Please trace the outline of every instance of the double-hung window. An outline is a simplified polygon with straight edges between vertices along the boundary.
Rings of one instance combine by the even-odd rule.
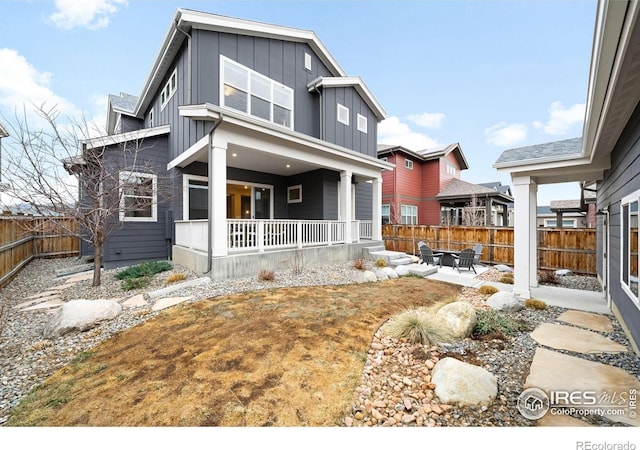
[[[381,215],[382,223],[383,225],[392,223],[390,221],[390,204],[385,204],[381,205]]]
[[[418,223],[418,207],[413,205],[401,205],[401,224],[407,224],[414,225]]]
[[[157,175],[125,171],[121,171],[119,175],[120,187],[120,221],[138,221],[155,222],[157,219]]]
[[[621,206],[621,262],[620,266],[621,276],[621,283],[624,291],[628,294],[636,305],[640,308],[638,282],[639,249],[638,238],[638,212],[640,200],[640,191],[637,191],[632,194],[622,199]]]
[[[175,93],[177,89],[177,68],[173,70],[173,71],[165,85],[162,90],[160,95],[161,103],[161,109],[163,109]]]
[[[279,125],[293,129],[294,96],[292,89],[221,55],[221,90],[221,101],[222,105]]]

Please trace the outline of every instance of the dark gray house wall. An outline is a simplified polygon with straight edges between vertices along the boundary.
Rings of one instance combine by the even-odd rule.
[[[372,183],[360,182],[354,185],[355,189],[355,220],[372,220],[372,203],[373,187]]]
[[[621,199],[626,196],[640,189],[640,103],[627,124],[611,155],[611,169],[606,172],[603,181],[598,184],[597,210],[608,207],[610,220],[609,249],[609,264],[610,272],[609,277],[610,295],[636,342],[640,342],[640,310],[631,300],[621,286]],[[598,224],[598,255],[597,268],[598,272],[602,277],[603,271],[603,263],[601,255],[603,255],[603,219],[600,217]]]
[[[377,118],[368,106],[353,87],[341,87],[329,88],[325,87],[322,94],[323,110],[322,124],[323,128],[322,139],[340,146],[377,158]],[[349,126],[337,121],[337,108],[339,103],[349,109]],[[367,117],[367,133],[363,133],[357,129],[357,114]]]
[[[104,268],[116,267],[138,261],[151,260],[162,260],[170,258],[173,231],[171,201],[170,194],[173,181],[167,174],[166,170],[168,141],[166,136],[145,139],[144,148],[138,155],[138,159],[145,162],[145,168],[137,167],[135,171],[157,174],[158,192],[157,220],[153,222],[120,222],[118,215],[112,220],[115,227],[103,247]],[[126,165],[123,159],[124,154],[121,146],[113,146],[105,153],[106,163],[112,173],[116,174],[122,169],[127,170]],[[83,251],[90,248],[86,245]]]
[[[313,220],[337,220],[338,216],[337,193],[337,184],[339,180],[339,173],[324,169],[317,170],[293,176],[287,177],[287,186],[302,185],[302,203],[288,203],[288,219]]]

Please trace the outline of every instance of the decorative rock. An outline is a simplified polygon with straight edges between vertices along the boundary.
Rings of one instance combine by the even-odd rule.
[[[406,276],[410,274],[409,268],[405,265],[400,265],[395,268],[395,271],[398,276]]]
[[[512,273],[513,271],[509,266],[500,264],[499,265],[495,265],[494,268],[495,269],[500,272]]]
[[[450,357],[446,357],[438,362],[434,368],[432,378],[435,385],[435,392],[441,401],[448,403],[458,403],[464,405],[490,405],[496,397],[497,393],[497,381],[495,376],[483,368],[466,363]],[[431,408],[435,411],[434,404]]]
[[[475,309],[469,302],[452,302],[440,308],[435,315],[435,320],[449,331],[454,338],[465,338],[471,336],[477,320]]]
[[[398,274],[397,273],[393,268],[389,267],[386,267],[381,269],[381,271],[390,279],[398,278]]]
[[[388,274],[384,271],[385,267],[384,269],[377,270],[375,273],[375,275],[379,281],[385,281],[389,279],[389,278]]]
[[[378,279],[376,275],[371,271],[365,271],[363,272],[364,278],[364,282],[376,282]]]
[[[558,276],[573,276],[573,272],[571,270],[567,269],[560,269],[555,271],[555,275]]]
[[[107,300],[71,300],[62,306],[50,320],[45,325],[43,333],[46,338],[53,338],[74,331],[83,331],[91,329],[101,322],[115,318],[122,312],[122,306],[115,302]]]
[[[408,398],[404,398],[403,400],[403,404],[404,408],[408,411],[411,411],[412,407],[412,404],[410,399]]]
[[[350,427],[354,426],[353,425],[353,419],[349,417],[346,417],[344,420],[345,426]]]
[[[496,293],[492,295],[487,299],[486,304],[495,310],[501,311],[514,312],[524,309],[524,306],[522,302],[510,292],[505,292],[501,291]]]

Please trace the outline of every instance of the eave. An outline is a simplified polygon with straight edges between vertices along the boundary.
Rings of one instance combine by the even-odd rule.
[[[386,112],[367,87],[360,77],[349,77],[344,76],[340,77],[319,77],[310,82],[307,86],[309,93],[320,88],[330,87],[353,87],[363,99],[374,113],[379,121],[385,120],[388,116]]]

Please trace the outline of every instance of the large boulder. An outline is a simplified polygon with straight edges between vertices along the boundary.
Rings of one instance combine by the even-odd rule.
[[[397,273],[393,268],[389,267],[385,267],[381,269],[380,268],[380,272],[384,273],[387,277],[389,279],[399,278]]]
[[[486,300],[486,304],[495,310],[500,311],[514,312],[524,309],[524,305],[522,301],[511,292],[502,291],[496,293],[492,295]]]
[[[395,272],[396,272],[398,276],[406,276],[410,274],[410,272],[409,268],[405,265],[400,265],[395,268]]]
[[[494,269],[500,272],[508,273],[512,273],[513,271],[509,266],[501,264],[499,264],[494,266]]]
[[[122,306],[115,301],[105,300],[84,300],[72,300],[64,304],[50,319],[45,325],[43,332],[44,338],[54,338],[75,331],[86,331],[96,326],[103,321],[111,320],[118,316],[122,311]]]
[[[453,338],[465,338],[471,336],[477,320],[475,308],[469,302],[456,302],[450,303],[442,307],[435,313],[435,321],[448,331]]]
[[[446,357],[439,361],[432,370],[432,376],[431,380],[435,385],[435,392],[442,402],[446,403],[466,405],[490,405],[496,397],[497,393],[497,381],[495,376],[484,368],[466,363],[450,357]]]
[[[380,269],[376,270],[374,274],[379,281],[384,281],[389,279],[389,277],[387,273],[384,269],[387,269],[385,268],[383,269]]]
[[[567,276],[573,276],[573,272],[571,270],[567,269],[560,269],[555,271],[555,275],[560,277]]]
[[[358,273],[356,280],[359,283],[363,283],[374,282],[378,281],[378,279],[374,272],[370,271],[366,270],[368,271],[363,271]]]

